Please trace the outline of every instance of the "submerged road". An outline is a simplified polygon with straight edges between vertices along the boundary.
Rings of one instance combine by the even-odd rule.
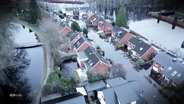
[[[125,68],[127,72],[126,79],[128,81],[136,81],[136,83],[132,83],[132,86],[136,93],[139,94],[143,93],[143,97],[148,103],[149,104],[167,104],[169,103],[168,100],[161,95],[159,93],[157,88],[153,86],[153,84],[148,81],[148,80],[144,77],[149,75],[150,70],[137,72],[133,67],[133,66],[130,62],[128,58],[124,57],[124,52],[122,51],[116,51],[114,46],[108,42],[105,42],[103,39],[99,38],[99,36],[95,31],[91,30],[89,30],[88,37],[93,40],[95,45],[101,47],[101,49],[105,51],[105,58],[110,58],[114,63],[118,63],[122,64],[124,68]],[[155,82],[154,84],[156,84]]]

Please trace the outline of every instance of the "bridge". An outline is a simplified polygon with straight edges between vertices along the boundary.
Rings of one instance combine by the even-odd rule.
[[[55,3],[61,3],[74,4],[84,4],[84,0],[48,0],[48,2]]]
[[[39,47],[43,45],[43,43],[24,43],[22,44],[18,44],[13,48],[18,49],[23,49],[30,48]]]

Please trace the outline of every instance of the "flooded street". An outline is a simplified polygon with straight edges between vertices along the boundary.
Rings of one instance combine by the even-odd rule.
[[[133,67],[133,66],[128,59],[124,57],[124,52],[122,51],[115,51],[115,47],[111,44],[109,42],[105,42],[103,39],[99,38],[99,36],[95,31],[91,30],[90,30],[88,34],[88,37],[93,40],[95,45],[101,47],[101,49],[105,51],[105,58],[109,58],[113,60],[114,63],[121,63],[126,70],[127,72],[126,80],[129,81],[135,81],[135,84],[134,82],[130,82],[132,83],[132,86],[136,92],[136,93],[140,94],[144,89],[143,97],[147,100],[149,104],[155,104],[154,101],[154,100],[157,101],[157,104],[167,104],[168,102],[163,96],[159,94],[158,89],[153,86],[153,85],[149,83],[147,79],[145,79],[145,73],[137,72]],[[147,73],[146,75],[148,75]]]
[[[165,49],[172,50],[172,51],[178,49],[182,50],[181,47],[181,45],[184,40],[184,29],[183,29],[179,27],[174,28],[176,29],[171,29],[172,27],[172,25],[162,21],[161,20],[158,24],[156,19],[145,19],[145,20],[134,22],[130,22],[129,26],[131,30],[133,30],[145,37],[151,42]],[[183,52],[184,54],[184,49]]]

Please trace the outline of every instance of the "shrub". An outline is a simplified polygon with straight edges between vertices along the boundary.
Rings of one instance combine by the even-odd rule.
[[[133,52],[130,50],[128,50],[128,57],[130,57],[131,59]]]
[[[116,43],[115,46],[116,50],[123,48],[124,48],[124,44],[118,43]]]
[[[104,34],[100,34],[99,37],[103,39],[106,39],[107,37],[108,36]]]
[[[136,68],[140,69],[141,68],[145,65],[145,61],[142,59],[137,59],[136,62]]]
[[[96,46],[97,51],[99,49],[101,49],[100,46]]]
[[[93,73],[95,72],[89,70],[86,72],[88,79],[89,84],[90,83],[101,80],[109,78],[108,77],[108,75],[102,71],[101,71],[97,73]]]

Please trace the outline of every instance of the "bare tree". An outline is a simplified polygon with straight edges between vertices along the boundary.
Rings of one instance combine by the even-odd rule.
[[[113,64],[110,69],[110,76],[111,78],[122,77],[125,79],[126,79],[126,75],[127,71],[125,69],[122,64],[118,63],[117,64]]]
[[[41,37],[44,42],[48,47],[48,48],[50,51],[55,63],[55,65],[59,65],[60,63],[60,58],[59,51],[61,44],[63,47],[63,44],[68,44],[67,41],[66,37],[63,35],[59,35],[59,31],[60,29],[56,24],[55,22],[49,21],[42,21],[39,27],[42,33],[42,37]]]

